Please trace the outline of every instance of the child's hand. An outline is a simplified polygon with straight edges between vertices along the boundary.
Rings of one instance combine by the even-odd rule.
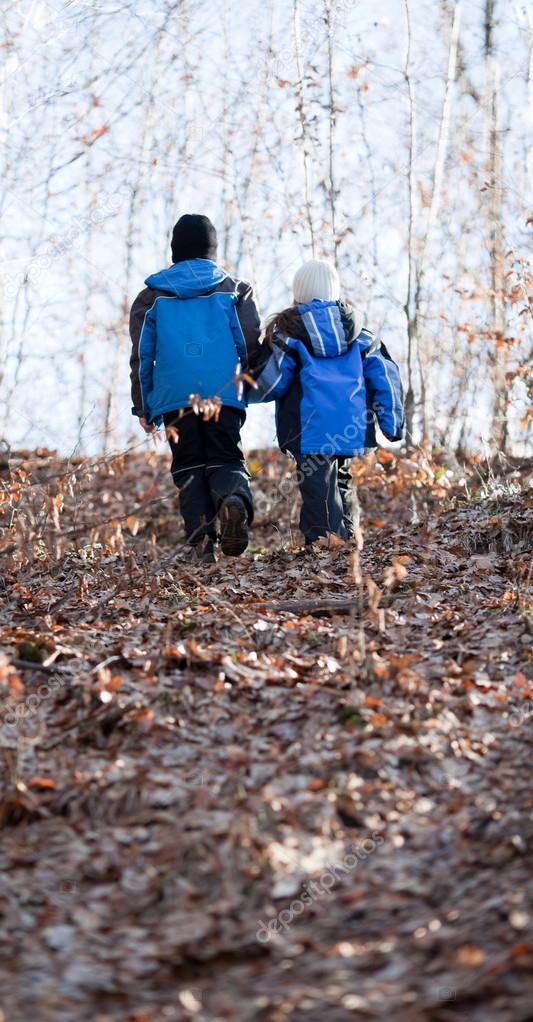
[[[149,423],[144,417],[140,417],[139,420],[140,424],[143,429],[145,433],[150,434],[154,433],[156,429],[155,425],[153,423]]]

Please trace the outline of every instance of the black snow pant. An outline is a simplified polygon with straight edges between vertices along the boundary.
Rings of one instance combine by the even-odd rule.
[[[246,506],[249,523],[253,521],[253,502],[241,442],[240,431],[245,419],[245,412],[223,405],[218,419],[205,420],[201,415],[196,415],[189,408],[164,414],[165,427],[173,427],[177,436],[170,430],[169,442],[172,454],[171,470],[174,482],[180,492],[180,509],[185,525],[187,540],[192,546],[201,543],[205,537],[215,541],[217,535],[216,520],[222,501],[231,496],[239,496]]]
[[[302,500],[300,519],[300,529],[308,543],[331,533],[335,533],[344,539],[352,538],[355,532],[354,509],[354,494],[351,467],[352,461],[349,457],[307,454],[296,454],[297,477]]]

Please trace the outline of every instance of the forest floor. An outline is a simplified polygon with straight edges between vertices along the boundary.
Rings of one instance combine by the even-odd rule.
[[[532,787],[533,688],[530,631],[531,464],[434,463],[421,454],[398,457],[385,452],[355,466],[362,512],[359,541],[304,554],[296,528],[297,504],[292,468],[277,453],[255,453],[250,460],[260,510],[247,555],[209,567],[185,564],[179,546],[180,524],[166,458],[150,453],[72,462],[45,452],[20,452],[3,471],[0,546],[0,751],[3,792],[0,807],[0,1022],[344,1022],[353,1019],[448,1022],[524,1022],[533,1018]]]

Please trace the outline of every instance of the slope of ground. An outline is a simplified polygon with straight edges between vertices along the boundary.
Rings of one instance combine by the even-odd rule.
[[[259,511],[250,550],[239,562],[222,559],[215,567],[191,567],[181,558],[179,519],[165,459],[143,454],[68,464],[45,451],[19,454],[4,471],[0,552],[1,704],[0,961],[2,1022],[269,1022],[365,1019],[448,1022],[524,1022],[531,1017],[533,947],[531,882],[533,705],[528,594],[532,511],[527,466],[435,465],[419,454],[398,459],[387,453],[356,466],[362,521],[357,542],[304,554],[298,544],[294,479],[287,461],[265,451],[250,458]]]

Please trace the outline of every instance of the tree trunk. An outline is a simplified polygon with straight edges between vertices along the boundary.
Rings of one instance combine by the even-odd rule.
[[[408,93],[409,115],[408,172],[407,176],[408,196],[408,237],[407,241],[408,257],[408,274],[404,310],[407,323],[408,342],[407,351],[407,387],[405,401],[406,434],[408,448],[412,448],[414,443],[415,392],[414,371],[417,338],[416,325],[413,314],[413,303],[416,268],[414,249],[414,191],[415,187],[414,170],[416,129],[415,114],[415,99],[410,70],[411,56],[411,17],[409,0],[404,0],[405,6],[407,41],[404,76]]]
[[[297,74],[296,94],[297,104],[297,111],[300,122],[304,170],[304,204],[311,245],[312,254],[314,258],[316,247],[311,195],[312,193],[309,127],[305,104],[305,71],[303,61],[301,41],[300,19],[299,0],[293,0],[293,19],[294,45]]]
[[[506,452],[508,439],[507,406],[507,384],[506,380],[507,354],[505,344],[505,312],[503,302],[503,234],[502,211],[503,204],[502,185],[501,121],[500,102],[500,67],[494,52],[494,20],[495,0],[486,0],[485,12],[486,113],[488,129],[488,177],[489,181],[488,230],[488,245],[490,261],[490,312],[491,316],[490,331],[493,343],[491,358],[494,399],[492,431],[492,446],[495,451]]]
[[[324,0],[324,18],[326,26],[327,44],[327,69],[328,93],[328,193],[331,233],[333,240],[333,256],[335,265],[338,269],[338,251],[340,240],[337,230],[336,197],[334,154],[335,131],[336,121],[336,100],[333,73],[333,30],[331,14],[331,0]]]

